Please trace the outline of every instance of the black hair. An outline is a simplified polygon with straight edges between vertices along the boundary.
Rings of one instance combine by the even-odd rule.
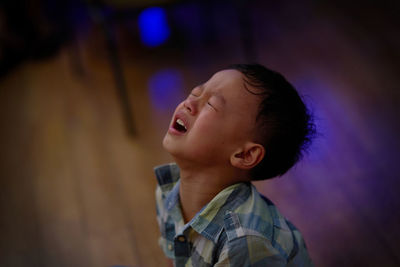
[[[302,158],[303,152],[307,150],[316,132],[312,114],[306,106],[296,90],[282,75],[259,64],[236,64],[228,67],[228,69],[233,69],[241,72],[244,76],[244,86],[250,93],[260,96],[261,100],[256,120],[257,134],[260,142],[265,148],[265,155],[261,162],[251,170],[251,174],[252,180],[263,180],[283,175]]]

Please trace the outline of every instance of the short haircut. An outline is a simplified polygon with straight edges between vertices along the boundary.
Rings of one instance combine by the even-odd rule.
[[[244,87],[251,93],[260,96],[261,100],[258,113],[256,118],[256,127],[258,140],[265,148],[265,155],[261,162],[251,170],[251,176],[252,180],[263,180],[283,175],[302,158],[303,154],[309,146],[316,133],[313,117],[296,90],[282,75],[259,64],[236,64],[228,67],[228,69],[233,69],[241,72],[244,76]]]

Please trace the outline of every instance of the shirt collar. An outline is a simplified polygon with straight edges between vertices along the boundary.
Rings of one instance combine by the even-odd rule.
[[[176,163],[171,163],[162,165],[154,167],[154,170],[157,180],[162,192],[165,194],[172,190],[174,186],[179,180],[180,176],[180,172],[179,168]]]

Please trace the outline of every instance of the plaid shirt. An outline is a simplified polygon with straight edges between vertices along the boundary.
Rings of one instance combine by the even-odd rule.
[[[177,164],[168,164],[154,168],[158,183],[156,191],[157,211],[157,219],[160,227],[161,235],[159,243],[166,256],[174,260],[174,266],[312,266],[304,241],[299,231],[279,213],[273,203],[258,193],[252,183],[240,183],[227,187],[216,196],[189,222],[184,225],[179,198],[179,182],[180,172]]]

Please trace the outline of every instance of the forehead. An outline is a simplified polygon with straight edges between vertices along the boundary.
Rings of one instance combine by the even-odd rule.
[[[223,70],[214,74],[204,85],[205,88],[213,93],[221,95],[229,105],[230,104],[236,105],[236,107],[243,106],[258,106],[254,104],[259,103],[259,98],[255,95],[251,93],[246,89],[245,84],[244,75],[240,72],[236,70]],[[251,86],[247,85],[248,89]]]
[[[242,73],[238,71],[234,70],[223,70],[214,74],[206,83],[206,85],[213,88],[214,89],[223,89],[223,87],[241,87],[243,84],[243,79],[244,77]]]

